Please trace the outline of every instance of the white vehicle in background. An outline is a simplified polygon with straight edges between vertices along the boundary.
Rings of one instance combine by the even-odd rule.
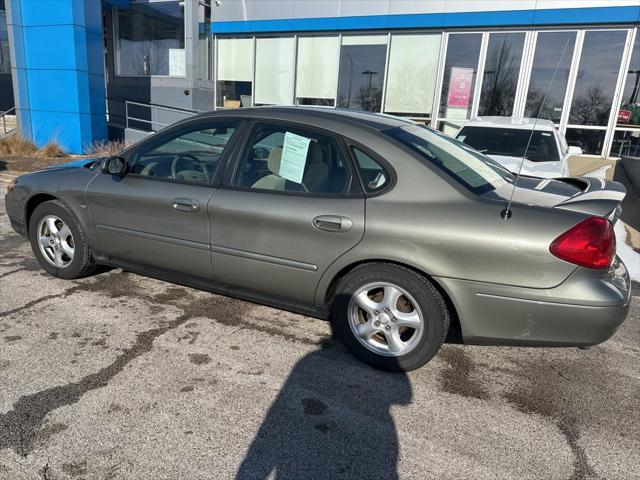
[[[471,120],[462,127],[455,138],[495,160],[513,173],[518,173],[522,162],[522,167],[520,173],[524,175],[545,178],[555,178],[569,175],[567,161],[568,157],[583,154],[582,150],[578,147],[568,145],[564,136],[560,135],[551,121],[547,120],[528,118],[517,119],[508,117],[478,117]],[[530,137],[531,141],[524,160],[522,160]]]

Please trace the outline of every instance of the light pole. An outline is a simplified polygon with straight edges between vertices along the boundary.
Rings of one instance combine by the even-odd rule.
[[[373,75],[377,75],[378,73],[379,72],[368,70],[366,70],[360,73],[363,75],[368,75],[367,99],[367,101],[370,105],[372,103],[371,98],[371,91],[372,79]]]

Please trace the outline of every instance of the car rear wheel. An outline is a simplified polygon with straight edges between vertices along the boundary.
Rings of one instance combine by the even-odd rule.
[[[373,263],[359,266],[347,274],[339,283],[332,307],[331,319],[335,334],[361,360],[377,368],[390,371],[408,371],[418,368],[428,362],[436,354],[446,337],[449,326],[449,314],[444,300],[439,292],[427,278],[402,266],[384,263]]]
[[[61,201],[47,201],[37,206],[32,215],[29,224],[29,236],[33,252],[43,268],[52,275],[67,279],[79,278],[88,275],[94,268],[85,235],[79,222],[73,214]]]

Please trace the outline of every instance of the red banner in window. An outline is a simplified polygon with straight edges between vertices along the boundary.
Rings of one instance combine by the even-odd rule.
[[[467,108],[470,106],[471,94],[471,90],[473,82],[473,77],[474,71],[470,68],[463,68],[455,67],[451,69],[449,89],[448,95],[447,106],[452,107],[462,107]]]

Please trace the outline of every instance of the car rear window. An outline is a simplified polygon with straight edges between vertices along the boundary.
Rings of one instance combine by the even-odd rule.
[[[535,131],[528,149],[527,146],[532,130],[469,126],[462,129],[457,136],[458,140],[487,155],[495,155],[517,157],[522,157],[527,149],[526,159],[534,162],[559,161],[558,148],[552,131]]]
[[[392,128],[383,132],[406,146],[415,152],[428,163],[436,166],[458,182],[474,193],[481,195],[501,187],[513,181],[513,176],[510,172],[493,160],[475,151],[464,144],[433,130],[417,125]]]

